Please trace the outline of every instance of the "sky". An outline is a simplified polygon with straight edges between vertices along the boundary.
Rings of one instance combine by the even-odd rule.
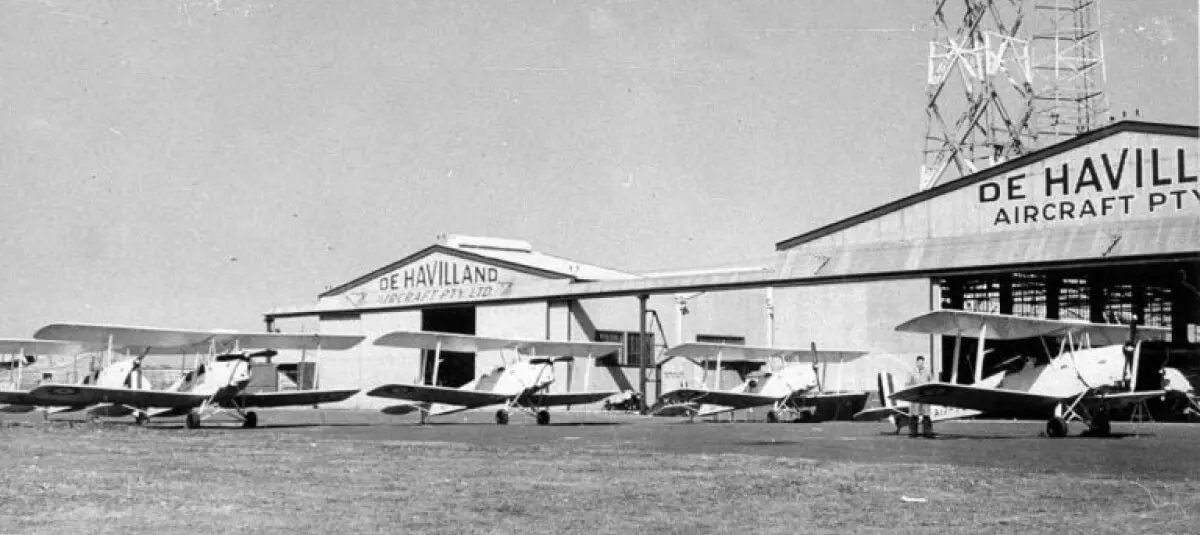
[[[314,302],[317,294],[428,246],[444,233],[524,239],[547,254],[634,272],[732,263],[771,255],[777,242],[917,191],[922,156],[930,3],[918,0],[696,1],[413,0],[345,2],[5,0],[0,26],[0,336],[28,337],[42,324],[67,321],[186,328],[262,329],[263,311]],[[1138,110],[1143,120],[1196,125],[1198,117],[1197,4],[1194,0],[1156,0],[1152,2],[1102,2],[1100,15],[1107,63],[1107,92],[1114,110]]]

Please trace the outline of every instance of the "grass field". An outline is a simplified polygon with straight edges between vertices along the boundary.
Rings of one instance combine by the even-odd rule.
[[[0,430],[0,532],[7,533],[705,533],[1200,533],[1200,425],[1116,425],[1125,436],[1113,439],[1037,439],[1039,423],[963,423],[945,426],[936,440],[897,438],[872,424],[682,424],[674,420],[590,417],[586,421],[542,427],[522,421],[503,427],[486,424],[486,413],[440,425],[419,426],[357,413],[291,411],[265,414],[260,429],[212,428],[188,432],[172,421],[144,428],[122,423],[10,423]]]

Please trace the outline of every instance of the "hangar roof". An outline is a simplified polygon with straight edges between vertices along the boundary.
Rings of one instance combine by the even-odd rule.
[[[1063,142],[1024,155],[1009,161],[908,196],[779,242],[775,245],[777,250],[783,251],[803,245],[903,209],[991,179],[997,178],[1035,163],[1125,132],[1196,138],[1200,136],[1200,128],[1193,126],[1133,121],[1122,121],[1075,137]]]
[[[385,266],[321,293],[318,297],[326,297],[336,295],[399,267],[415,262],[434,253],[441,252],[473,260],[497,265],[550,279],[561,279],[577,282],[636,279],[640,276],[598,266],[586,264],[534,251],[527,242],[495,238],[480,238],[457,235],[441,236],[439,242]]]

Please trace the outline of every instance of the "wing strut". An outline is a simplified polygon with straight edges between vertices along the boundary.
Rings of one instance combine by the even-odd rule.
[[[430,386],[437,386],[437,381],[441,358],[440,357],[440,353],[442,345],[442,340],[439,338],[436,344],[435,349],[432,374],[430,381]]]
[[[985,343],[987,331],[987,324],[985,323],[981,327],[978,339],[978,343],[974,375],[974,384],[978,384],[982,381],[985,353]]]
[[[953,356],[951,378],[950,383],[958,383],[960,361],[962,336],[960,332],[955,335],[955,342]]]

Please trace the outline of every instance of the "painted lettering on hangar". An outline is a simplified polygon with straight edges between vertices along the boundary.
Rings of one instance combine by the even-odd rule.
[[[418,263],[408,265],[378,277],[372,281],[346,293],[345,297],[353,306],[398,306],[487,299],[510,294],[515,277],[515,273],[497,267],[464,260],[446,255],[433,255]]]
[[[1145,146],[1129,145],[1062,159],[1052,159],[979,184],[977,188],[978,202],[990,227],[1005,227],[1078,221],[1143,218],[1182,212],[1200,214],[1200,187],[1196,146],[1183,146],[1176,141],[1175,146]]]

